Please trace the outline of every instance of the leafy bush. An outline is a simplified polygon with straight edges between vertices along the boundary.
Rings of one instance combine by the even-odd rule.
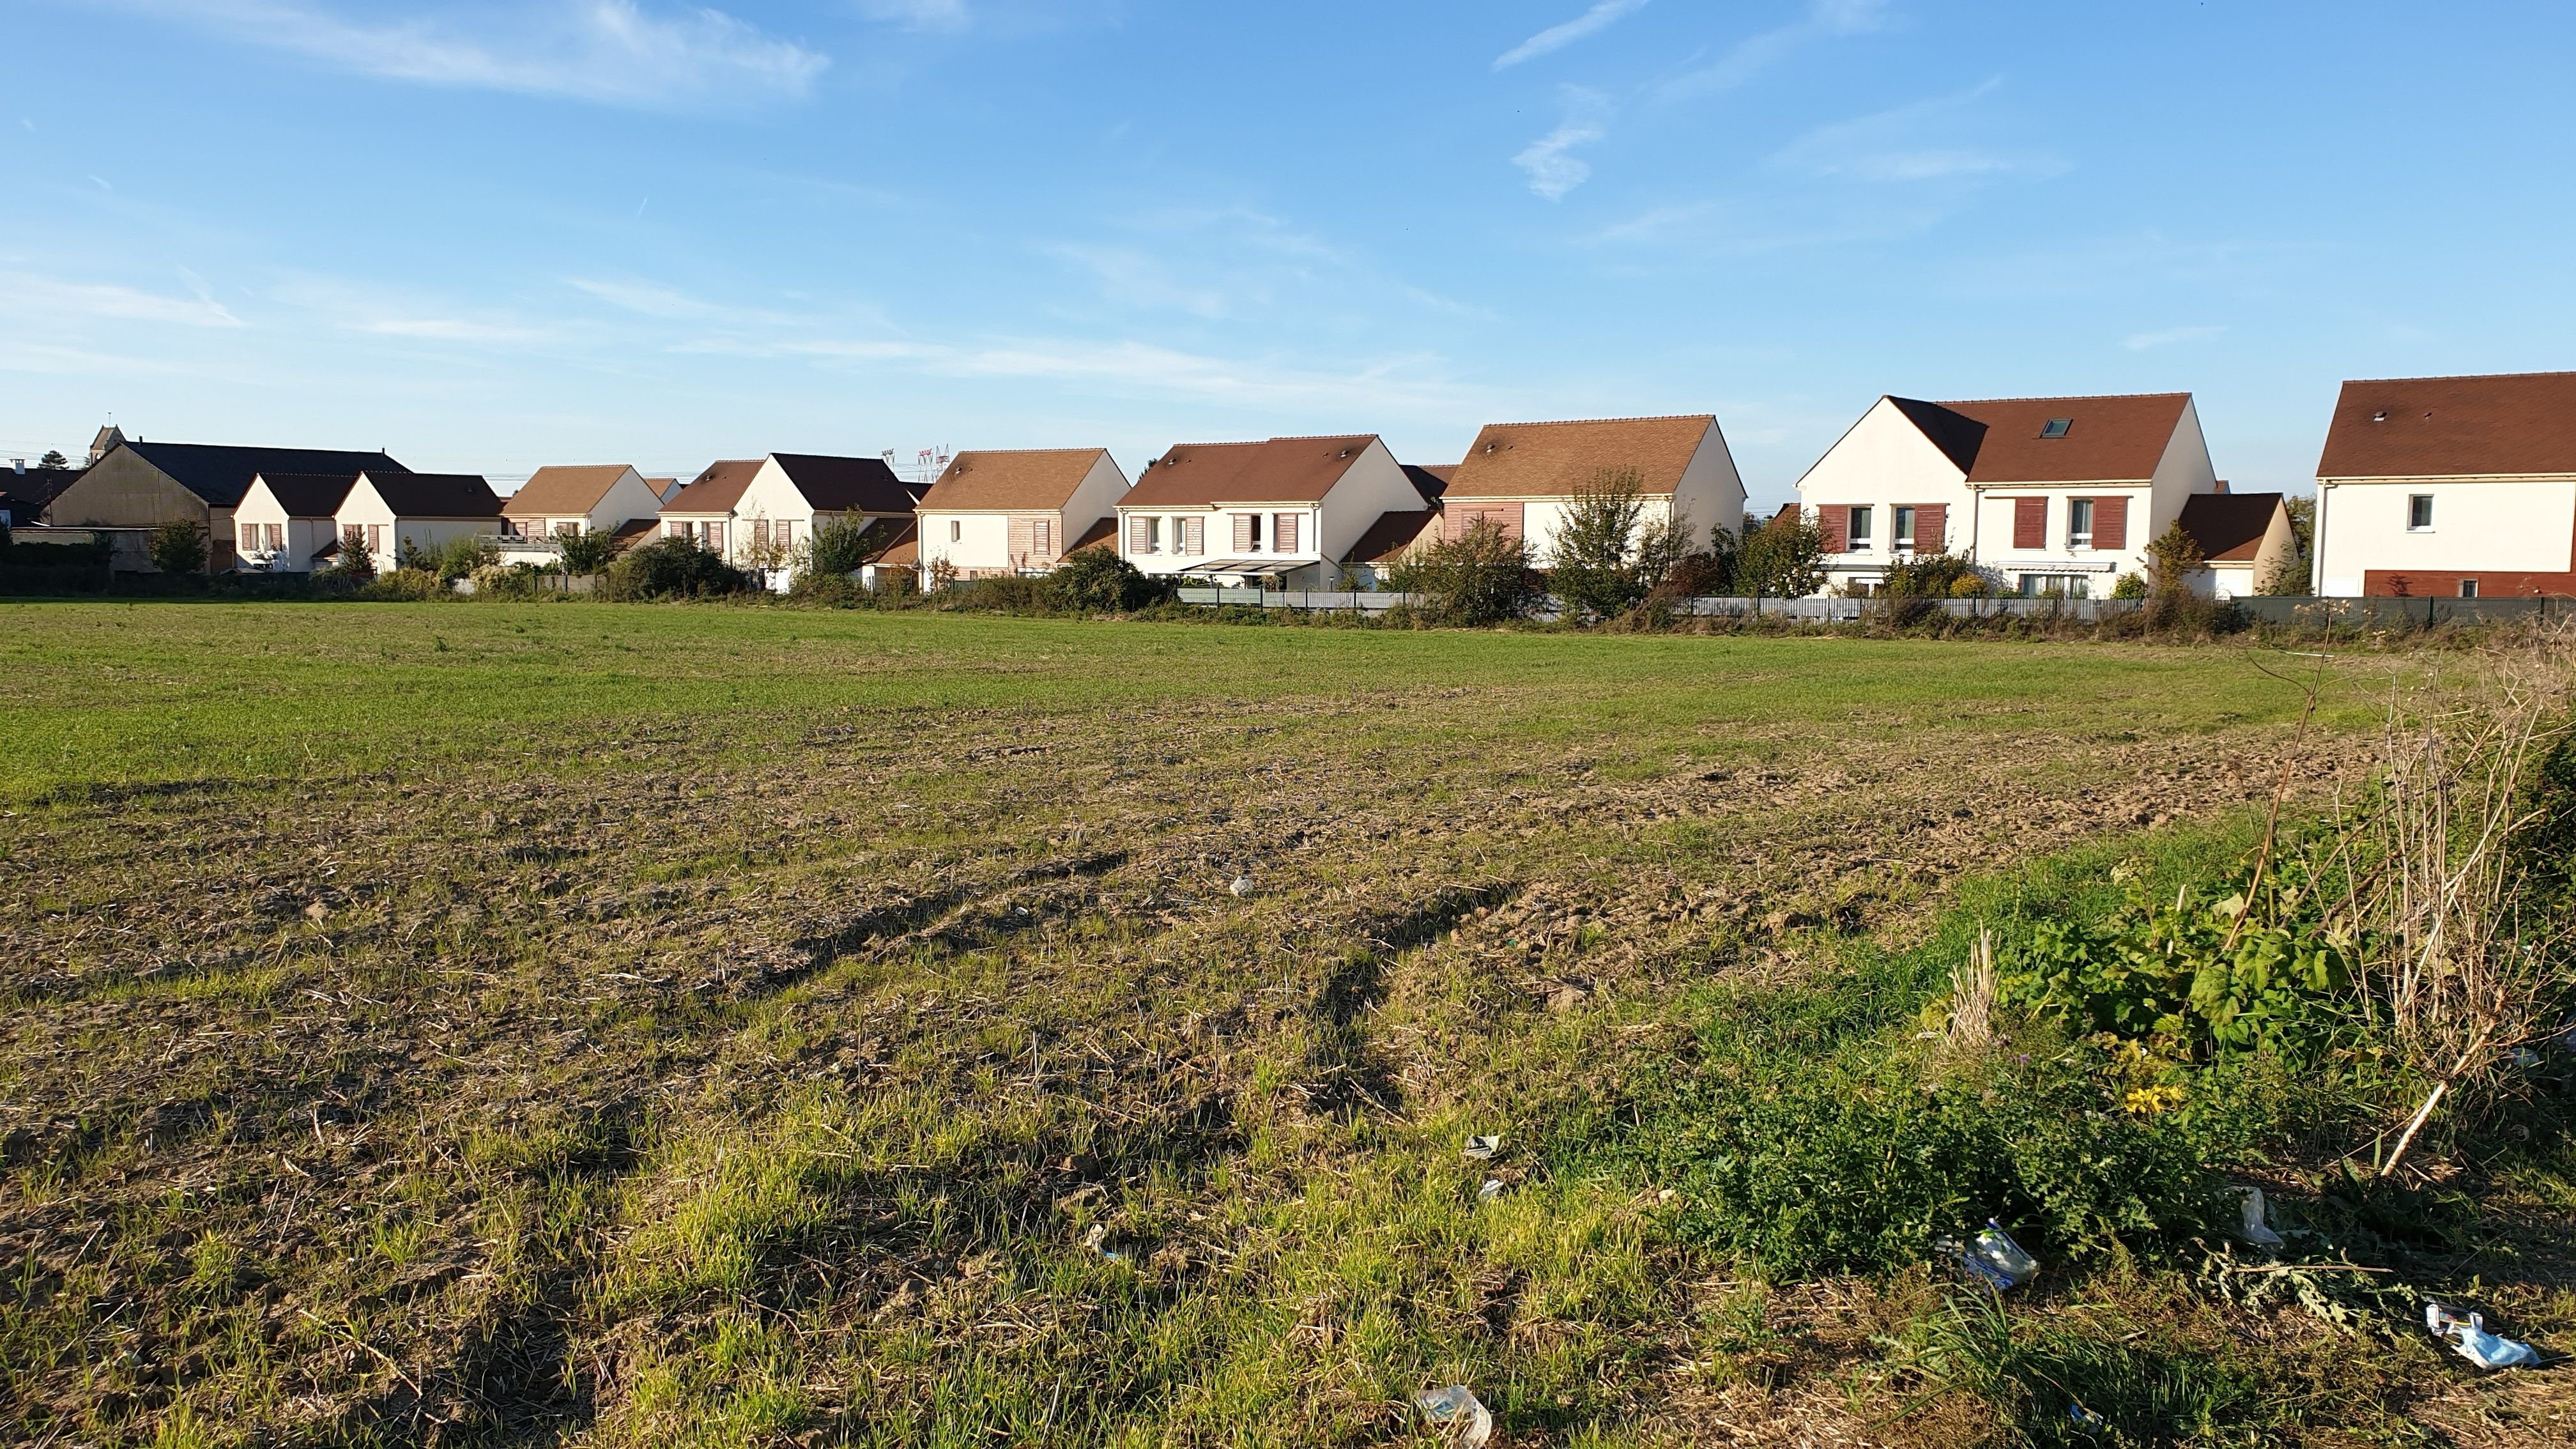
[[[2145,599],[2149,595],[2149,587],[2146,578],[2137,572],[2124,572],[2116,579],[2110,596],[2114,599],[2125,600]]]
[[[1133,612],[1170,597],[1170,585],[1148,577],[1126,560],[1107,548],[1086,548],[1063,561],[1046,579],[1048,590],[1059,607],[1083,613]]]
[[[422,551],[425,556],[417,566],[445,581],[472,577],[479,569],[498,563],[498,543],[494,538],[482,535],[468,535],[452,539],[437,549],[433,555]]]
[[[1695,555],[1688,518],[1677,514],[1648,520],[1641,475],[1632,470],[1607,470],[1578,487],[1557,531],[1549,585],[1559,600],[1578,614],[1612,619],[1635,608]]]
[[[558,536],[556,540],[564,573],[576,576],[593,576],[604,572],[616,558],[619,550],[616,535],[612,532],[586,529],[578,533]]]
[[[746,575],[691,538],[664,537],[635,548],[608,568],[603,593],[607,598],[629,600],[712,597],[742,592],[749,586]]]
[[[1936,599],[1961,596],[1957,587],[1963,583],[1975,583],[1977,596],[1988,591],[1988,583],[1971,560],[1943,552],[1894,560],[1888,565],[1879,592],[1894,597]]]
[[[158,526],[148,541],[148,556],[156,569],[168,574],[201,573],[207,565],[207,536],[203,525],[194,520],[175,519]]]
[[[1455,538],[1446,537],[1407,556],[1392,572],[1390,581],[1396,590],[1422,598],[1419,613],[1439,623],[1480,627],[1526,617],[1538,598],[1530,573],[1531,553],[1525,540],[1481,519]]]
[[[861,520],[834,518],[819,522],[813,529],[807,548],[807,576],[844,577],[857,572],[870,561],[879,540],[871,536],[871,525]]]
[[[1814,594],[1823,587],[1826,576],[1821,563],[1827,551],[1822,530],[1796,509],[1787,509],[1757,530],[1749,529],[1739,549],[1735,580],[1737,593],[1753,597],[1801,598]]]

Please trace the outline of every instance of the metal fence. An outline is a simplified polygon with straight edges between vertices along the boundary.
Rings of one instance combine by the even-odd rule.
[[[2576,617],[2576,598],[2337,598],[2264,596],[2234,600],[2234,608],[2250,622],[2275,626],[2383,630]],[[2006,597],[1932,600],[1857,598],[1758,599],[1731,597],[1699,597],[1676,602],[1675,613],[1708,617],[1769,617],[1821,624],[1854,623],[1895,606],[1916,610],[1927,606],[1960,618],[2014,617],[2096,622],[2144,607],[2141,600]],[[1204,587],[1182,587],[1177,595],[1184,604],[1379,616],[1414,598],[1403,593]],[[1541,609],[1542,618],[1554,614],[1552,601]]]

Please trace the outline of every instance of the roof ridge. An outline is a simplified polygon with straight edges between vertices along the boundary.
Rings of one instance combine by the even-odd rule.
[[[2165,392],[2026,396],[1943,400],[1904,397],[1894,394],[1883,395],[1895,399],[1928,403],[1932,405],[1952,408],[1996,403],[2075,402],[2106,401],[2156,400],[2170,398],[2189,398],[2193,394],[2187,390]]]
[[[1545,427],[1589,425],[1607,423],[1715,420],[1715,413],[1699,414],[1674,414],[1595,418],[1569,418],[1487,423],[1482,427]]]
[[[2344,386],[2371,383],[2482,381],[2513,379],[2576,377],[2576,369],[2527,372],[2470,374],[2445,374],[2372,378],[2353,378],[2345,380]]]

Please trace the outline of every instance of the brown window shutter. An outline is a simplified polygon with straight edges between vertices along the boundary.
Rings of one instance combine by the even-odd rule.
[[[1140,516],[1129,518],[1128,527],[1129,553],[1140,556],[1148,551],[1147,520]]]
[[[1946,504],[1917,504],[1915,508],[1915,551],[1919,554],[1930,554],[1946,552]]]
[[[1030,520],[1020,517],[1010,517],[1006,523],[1006,553],[1013,564],[1021,562],[1031,551],[1031,531]]]
[[[1184,516],[1175,520],[1175,540],[1176,552],[1191,556],[1198,556],[1204,552],[1204,518]]]
[[[2126,522],[2129,500],[2125,497],[2096,498],[2094,505],[2093,548],[2104,550],[2124,549],[2126,545]]]
[[[1052,560],[1055,555],[1053,535],[1053,520],[1041,518],[1032,521],[1032,552],[1041,559]]]
[[[2023,497],[2014,499],[2013,546],[2018,549],[2042,549],[2046,547],[2046,528],[2048,501],[2045,497]]]
[[[1839,553],[1847,551],[1850,508],[1845,505],[1821,505],[1818,511],[1820,532],[1822,536],[1824,550],[1829,553]]]
[[[1252,547],[1252,536],[1255,514],[1236,514],[1231,516],[1232,526],[1232,549],[1236,554],[1248,553]]]
[[[1284,513],[1275,515],[1273,522],[1273,547],[1275,552],[1290,553],[1298,551],[1299,533],[1299,515]]]

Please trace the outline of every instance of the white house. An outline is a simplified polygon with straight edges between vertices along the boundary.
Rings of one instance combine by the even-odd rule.
[[[1039,450],[970,450],[956,454],[918,504],[918,561],[926,583],[943,561],[958,579],[1045,572],[1114,518],[1115,508],[1130,483],[1105,448]]]
[[[332,546],[339,537],[338,513],[360,474],[354,472],[333,474],[265,472],[256,475],[234,511],[235,551],[243,567],[275,573],[310,572],[318,558],[337,553]]]
[[[882,459],[773,453],[761,459],[717,461],[660,507],[658,515],[664,535],[692,537],[736,567],[761,570],[774,586],[785,586],[817,527],[832,522],[866,524],[911,522],[920,487],[903,482]]]
[[[503,502],[502,514],[507,530],[501,544],[504,561],[551,561],[559,554],[558,537],[597,531],[618,536],[630,543],[656,525],[664,500],[653,484],[631,465],[543,466]]]
[[[1616,479],[1634,486],[1646,502],[1643,522],[1651,526],[1677,515],[1702,539],[1713,526],[1737,531],[1744,514],[1746,491],[1719,426],[1712,414],[1667,417],[1494,424],[1482,428],[1441,496],[1441,536],[1455,537],[1482,520],[1528,541],[1538,566],[1550,566],[1558,532],[1577,495]]]
[[[2296,536],[2284,495],[2277,493],[2234,493],[2221,480],[2217,493],[2194,495],[2186,500],[2177,521],[2203,555],[2204,566],[2188,583],[2194,592],[2221,600],[2249,597],[2261,592],[2281,566],[2296,556]]]
[[[333,516],[338,538],[359,540],[379,570],[399,565],[407,554],[432,552],[461,537],[498,536],[502,527],[501,500],[480,475],[385,472],[361,471]]]
[[[1117,502],[1120,553],[1144,573],[1195,578],[1235,587],[1259,579],[1294,588],[1330,588],[1340,581],[1340,561],[1384,513],[1425,510],[1428,502],[1377,435],[1282,437],[1260,442],[1177,445],[1147,465],[1144,475]]]
[[[2576,371],[2559,373],[2350,381],[2344,383],[2319,465],[2314,547],[2318,592],[2338,596],[2492,597],[2576,595]]]
[[[2190,394],[2038,398],[1937,403],[1882,396],[1797,482],[1803,507],[1826,535],[1828,587],[1863,593],[1879,586],[1890,560],[1946,552],[1969,560],[2019,594],[2106,597],[2120,574],[2146,570],[2146,546],[2180,516],[2186,500],[2220,488]]]

